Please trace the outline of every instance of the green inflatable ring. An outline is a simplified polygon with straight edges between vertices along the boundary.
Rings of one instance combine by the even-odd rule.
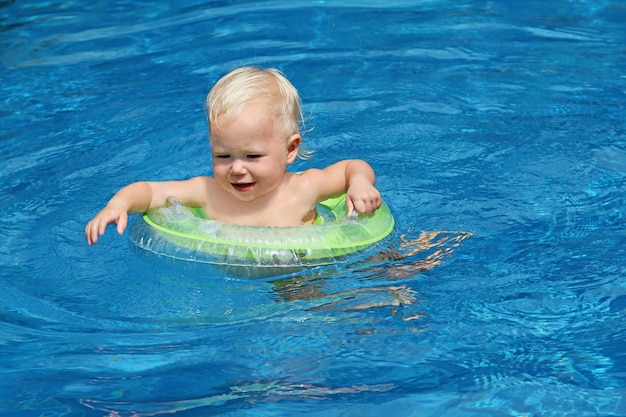
[[[394,228],[394,219],[387,205],[383,202],[380,208],[368,216],[360,215],[355,218],[348,218],[346,211],[345,194],[322,201],[317,207],[318,215],[315,225],[288,227],[259,227],[228,224],[207,218],[203,209],[185,207],[176,202],[169,206],[147,212],[130,230],[129,238],[136,247],[165,257],[218,265],[239,266],[269,266],[273,267],[314,266],[330,264],[350,254],[366,248],[388,236]]]

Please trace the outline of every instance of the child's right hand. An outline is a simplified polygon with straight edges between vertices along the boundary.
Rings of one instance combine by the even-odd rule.
[[[85,228],[85,236],[89,245],[92,245],[98,241],[99,236],[104,235],[106,227],[110,224],[115,223],[117,226],[117,230],[118,234],[122,235],[127,227],[128,219],[128,213],[126,208],[121,205],[113,203],[109,203],[106,207],[99,212],[92,220],[88,222]]]

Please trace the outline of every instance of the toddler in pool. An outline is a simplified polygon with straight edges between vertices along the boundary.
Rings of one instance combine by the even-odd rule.
[[[141,213],[154,208],[165,206],[170,197],[188,206],[203,207],[212,219],[240,225],[285,227],[312,223],[316,215],[316,203],[346,191],[347,212],[370,214],[381,205],[381,195],[374,186],[375,174],[366,162],[359,160],[344,160],[322,169],[309,169],[297,174],[287,172],[286,167],[302,154],[300,127],[302,123],[301,101],[297,91],[281,72],[274,69],[263,70],[253,67],[242,67],[227,74],[214,85],[206,100],[214,177],[202,176],[180,181],[150,182],[137,182],[120,189],[102,210],[86,225],[85,234],[89,245],[96,243],[109,224],[116,223],[119,235],[127,228],[129,214]]]

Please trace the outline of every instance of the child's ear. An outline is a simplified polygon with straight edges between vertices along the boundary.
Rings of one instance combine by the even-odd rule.
[[[294,162],[297,157],[298,153],[299,146],[301,142],[301,138],[300,134],[296,133],[297,134],[293,134],[288,140],[287,143],[288,159],[288,163],[290,163]]]

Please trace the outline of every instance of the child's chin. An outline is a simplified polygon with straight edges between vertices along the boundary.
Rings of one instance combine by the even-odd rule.
[[[248,201],[252,201],[258,197],[257,193],[255,193],[253,188],[250,188],[246,190],[240,190],[233,187],[232,191],[231,189],[231,194],[237,199],[244,202]]]

